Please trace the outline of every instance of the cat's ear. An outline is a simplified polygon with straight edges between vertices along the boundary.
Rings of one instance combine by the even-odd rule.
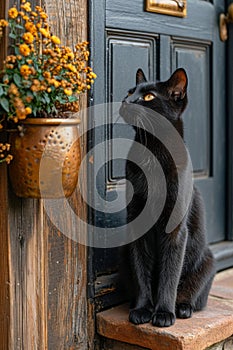
[[[138,69],[136,75],[136,85],[141,84],[139,83],[147,82],[147,80],[145,76],[143,71],[141,70],[143,69]]]
[[[180,99],[184,99],[185,95],[186,97],[188,81],[187,75],[184,69],[183,68],[179,68],[174,72],[168,81],[168,91],[170,96],[176,101]]]

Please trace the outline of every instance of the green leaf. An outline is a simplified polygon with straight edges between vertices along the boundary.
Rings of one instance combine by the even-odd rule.
[[[17,86],[20,87],[21,85],[21,76],[19,74],[15,73],[14,72],[13,79],[14,81]]]
[[[0,84],[0,96],[4,95],[4,91],[2,86]]]
[[[9,112],[9,102],[5,97],[1,97],[3,98],[0,98],[0,103],[3,108],[6,112]]]
[[[32,114],[35,116],[37,115],[37,109],[38,108],[34,107],[33,108]]]
[[[26,88],[30,88],[32,84],[32,82],[28,80],[23,80],[22,82],[24,87]]]
[[[7,74],[6,73],[3,77],[3,80],[4,84],[6,80],[8,83],[9,79],[9,78]]]
[[[33,93],[31,91],[27,91],[26,96],[33,98],[34,98]]]
[[[19,24],[17,24],[16,23],[15,28],[20,29],[24,29],[24,27]]]
[[[15,54],[15,55],[19,55],[20,53],[19,48],[15,46],[14,48]]]
[[[69,96],[68,99],[69,102],[74,102],[78,100],[79,99],[75,96]]]
[[[11,33],[9,35],[10,38],[14,39],[18,38],[17,37],[15,34]]]
[[[44,96],[45,102],[49,104],[50,103],[50,99],[48,95],[46,93]]]

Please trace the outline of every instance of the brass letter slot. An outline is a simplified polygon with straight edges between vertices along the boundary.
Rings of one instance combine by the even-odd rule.
[[[176,16],[181,17],[185,17],[187,14],[187,0],[146,0],[146,11],[151,12],[159,13],[162,14]]]

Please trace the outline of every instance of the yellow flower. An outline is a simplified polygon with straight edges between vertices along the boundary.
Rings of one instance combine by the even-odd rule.
[[[40,81],[38,79],[34,79],[33,82],[33,84],[38,85],[40,85]]]
[[[16,110],[16,115],[19,120],[21,120],[25,119],[27,115],[26,112],[25,108],[19,108],[17,109]]]
[[[8,22],[6,20],[2,19],[0,21],[0,27],[4,27],[8,26]]]
[[[16,85],[13,83],[11,83],[11,84],[8,91],[10,95],[11,94],[18,96],[19,92],[18,94],[18,89]]]
[[[29,32],[27,32],[23,34],[23,40],[28,44],[29,44],[33,43],[34,39],[34,36]]]
[[[51,35],[50,34],[45,28],[40,28],[39,30],[42,35],[43,36],[47,38]]]
[[[26,77],[31,74],[31,68],[27,65],[22,65],[20,68],[20,72],[22,76]]]
[[[14,55],[9,55],[6,57],[6,61],[7,63],[10,62],[15,63],[17,59],[18,58]]]
[[[30,107],[26,107],[25,110],[26,115],[31,114],[32,113],[32,109]]]
[[[24,106],[22,99],[18,97],[17,96],[14,100],[14,104],[16,108],[20,109],[21,107],[21,109],[25,107]]]
[[[25,29],[29,32],[34,35],[37,34],[37,29],[35,25],[31,22],[26,22],[24,26],[25,26]]]
[[[26,3],[21,5],[21,8],[27,12],[31,12],[32,10],[31,11],[31,6],[30,2],[26,2]]]
[[[58,47],[57,47],[53,50],[57,53],[60,54],[61,53],[61,49]]]
[[[33,97],[31,96],[27,96],[25,99],[26,102],[30,103],[33,99]]]
[[[9,18],[14,19],[18,16],[18,12],[16,8],[14,7],[12,8],[10,8],[8,12],[8,14]]]
[[[68,96],[71,96],[72,94],[72,90],[70,89],[64,89],[64,93]]]
[[[6,68],[10,69],[14,69],[14,65],[12,64],[6,64]]]
[[[41,11],[40,14],[41,19],[47,19],[48,17],[48,15],[43,11]]]
[[[67,66],[66,67],[73,72],[77,72],[77,70],[75,66],[71,64],[67,64]]]
[[[92,77],[94,79],[98,78],[97,77],[97,76],[94,72],[90,72],[89,74],[91,78]]]
[[[51,37],[51,41],[55,44],[60,44],[60,40],[57,36],[53,35]]]
[[[52,82],[55,88],[57,88],[61,85],[60,82],[54,79],[53,78]]]
[[[38,84],[34,83],[31,87],[31,89],[30,87],[31,91],[36,92],[40,91],[41,87],[40,84]]]
[[[67,58],[73,60],[74,58],[74,54],[75,53],[71,52],[67,54]]]
[[[51,73],[47,71],[43,73],[43,76],[47,79],[51,78]]]
[[[9,154],[10,155],[6,155],[8,156],[5,158],[6,163],[9,164],[13,158],[13,156]]]
[[[40,6],[36,6],[35,8],[38,12],[42,12],[43,10]]]
[[[20,53],[24,56],[28,56],[30,53],[30,49],[28,45],[26,44],[21,44],[19,47],[19,49]]]
[[[31,74],[35,75],[36,73],[36,71],[34,67],[30,67],[30,74]]]

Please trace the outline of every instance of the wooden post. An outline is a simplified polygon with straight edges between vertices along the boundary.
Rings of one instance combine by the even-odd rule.
[[[10,290],[9,285],[9,270],[8,247],[8,220],[7,205],[8,201],[7,180],[7,173],[6,164],[0,164],[0,344],[2,350],[7,350],[9,345],[9,336],[10,314],[10,299],[9,294]],[[6,55],[7,50],[5,37],[1,38],[0,53],[0,71],[3,66],[3,61]],[[5,18],[6,11],[8,7],[7,5],[7,1],[2,1],[0,4],[0,18]],[[0,143],[6,141],[6,136],[4,133],[0,133]]]
[[[46,214],[43,205],[43,200],[21,199],[16,197],[9,187],[9,196],[7,192],[7,180],[6,169],[0,169],[0,213],[1,217],[0,226],[0,241],[1,245],[0,262],[1,266],[0,283],[0,335],[1,349],[31,349],[35,350],[58,349],[74,349],[85,350],[93,348],[93,322],[89,312],[90,306],[87,300],[87,248],[70,239],[56,228]],[[64,44],[74,46],[76,42],[86,40],[87,36],[87,2],[83,0],[43,0],[42,6],[44,6],[52,24],[54,34],[58,35]],[[72,206],[82,218],[86,218],[86,208],[78,191],[72,197]],[[7,5],[6,0],[0,3],[0,13],[4,12]],[[65,217],[67,233],[70,228],[70,219]],[[84,153],[86,149],[86,141],[84,137],[81,143]],[[82,113],[82,127],[86,122],[86,114]],[[77,230],[77,234],[85,234],[81,225]],[[83,185],[85,188],[87,174],[83,174]],[[86,104],[85,96],[82,100],[82,107]],[[14,4],[16,0],[10,0],[10,7]],[[37,4],[41,4],[40,0],[34,0]],[[1,62],[4,57],[1,49]]]
[[[7,180],[6,165],[1,163],[0,168],[0,248],[0,297],[0,330],[1,350],[8,350],[9,338],[9,331],[10,311],[10,307],[9,300],[10,302],[9,293],[9,272],[8,249],[8,231],[7,208]]]

